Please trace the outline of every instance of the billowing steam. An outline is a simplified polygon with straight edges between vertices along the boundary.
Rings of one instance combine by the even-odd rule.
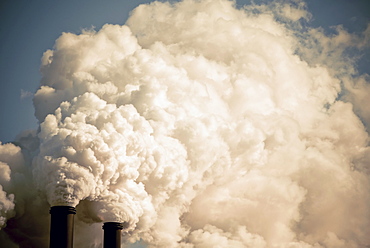
[[[370,125],[369,108],[365,101],[370,95],[368,76],[355,77],[355,68],[352,60],[344,56],[346,48],[367,46],[370,27],[363,37],[356,37],[339,28],[336,35],[326,36],[319,30],[302,26],[310,17],[303,2],[254,6],[237,9],[235,3],[225,0],[186,0],[173,4],[156,2],[136,8],[125,26],[107,24],[98,31],[85,31],[81,34],[64,33],[56,42],[53,50],[46,51],[42,59],[42,83],[34,97],[35,114],[40,123],[39,130],[21,134],[16,144],[3,144],[0,148],[0,225],[5,227],[0,236],[7,247],[47,247],[48,209],[50,205],[77,205],[75,247],[101,247],[101,221],[126,221],[124,241],[131,244],[140,239],[151,247],[301,247],[366,247],[370,245],[370,154],[368,130]]]

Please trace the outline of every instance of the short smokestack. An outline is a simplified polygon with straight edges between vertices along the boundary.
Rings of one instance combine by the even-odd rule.
[[[49,248],[73,248],[73,242],[74,220],[74,216],[76,213],[76,208],[69,206],[54,206],[50,208],[51,219],[50,232],[50,242]]]
[[[121,230],[123,229],[123,225],[122,223],[114,222],[106,222],[103,224],[104,234],[104,248],[120,248],[121,246]]]

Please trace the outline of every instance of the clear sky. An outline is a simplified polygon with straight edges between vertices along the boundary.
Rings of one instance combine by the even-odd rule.
[[[1,1],[0,6],[0,104],[0,139],[2,143],[13,141],[18,133],[27,129],[37,129],[37,124],[32,103],[32,94],[37,90],[40,79],[39,69],[41,57],[44,51],[53,47],[54,42],[62,32],[80,33],[81,29],[94,27],[97,31],[104,23],[119,24],[124,24],[128,17],[131,10],[140,4],[151,2],[143,0],[127,1],[112,0],[102,1],[97,0],[59,1],[35,0],[37,1],[13,0],[11,1]],[[355,32],[363,31],[370,19],[370,0],[356,0],[352,1],[346,0],[307,0],[309,10],[313,13],[312,26],[321,26],[330,31],[329,26],[341,24],[350,31]],[[369,56],[365,56],[362,60],[361,70],[369,72],[368,65],[370,61]],[[237,4],[241,6],[251,1],[243,0],[238,0]]]

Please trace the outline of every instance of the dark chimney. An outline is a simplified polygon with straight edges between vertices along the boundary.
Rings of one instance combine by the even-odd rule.
[[[50,248],[73,248],[73,240],[74,220],[74,216],[76,213],[76,208],[69,206],[54,206],[50,208],[51,219],[50,232]]]
[[[121,230],[123,229],[123,225],[122,223],[114,222],[105,222],[103,226],[104,232],[104,248],[120,248],[121,246]]]

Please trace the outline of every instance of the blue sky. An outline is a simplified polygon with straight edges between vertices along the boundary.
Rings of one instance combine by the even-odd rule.
[[[116,0],[101,1],[97,0],[63,1],[56,1],[38,0],[34,1],[18,0],[2,1],[0,5],[0,88],[0,141],[4,143],[13,141],[18,133],[27,129],[37,129],[37,124],[32,103],[32,94],[37,90],[40,79],[39,71],[40,59],[44,51],[53,47],[54,42],[62,32],[80,33],[81,29],[94,27],[98,29],[106,23],[119,24],[124,24],[128,17],[131,10],[140,4],[151,2],[143,0],[128,1]],[[313,13],[312,26],[321,26],[330,31],[329,26],[341,24],[350,31],[355,32],[363,31],[370,19],[370,0],[357,0],[353,1],[345,0],[307,0],[309,10]],[[369,56],[365,56],[361,61],[360,70],[368,72]],[[241,6],[250,1],[244,0],[238,0],[237,4]]]

